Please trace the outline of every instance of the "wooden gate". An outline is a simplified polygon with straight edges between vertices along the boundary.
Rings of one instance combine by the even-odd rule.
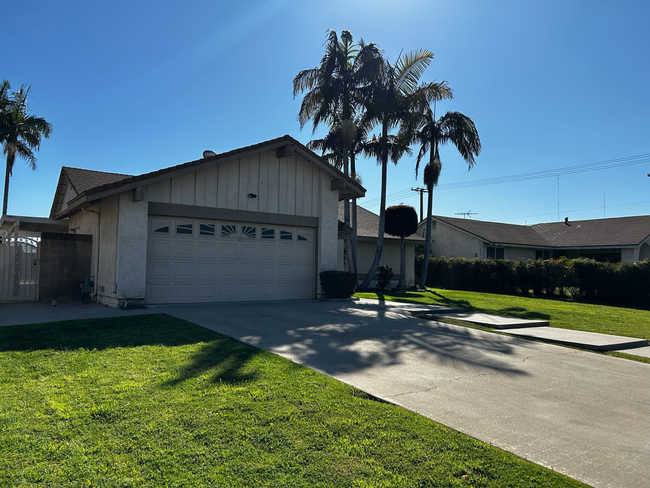
[[[20,231],[15,231],[5,236],[0,244],[0,302],[34,301],[38,300],[39,256],[40,246],[40,233]]]

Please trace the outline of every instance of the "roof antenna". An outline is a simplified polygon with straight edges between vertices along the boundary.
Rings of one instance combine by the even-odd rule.
[[[470,216],[474,215],[478,215],[478,213],[472,212],[471,210],[467,212],[456,213],[453,215],[463,215],[464,220],[466,217],[471,219],[472,217]]]

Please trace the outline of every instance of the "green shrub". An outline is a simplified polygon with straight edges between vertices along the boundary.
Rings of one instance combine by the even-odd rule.
[[[377,277],[377,285],[379,289],[384,290],[388,285],[393,275],[393,271],[391,266],[383,265],[378,268]]]
[[[349,298],[355,293],[358,280],[358,276],[354,273],[343,271],[331,270],[333,271],[324,271],[319,274],[322,289],[326,297],[331,298]]]
[[[566,258],[544,260],[511,261],[505,260],[434,257],[429,262],[426,285],[432,287],[481,292],[508,294],[519,293],[525,296],[532,291],[535,296],[569,296],[575,300],[584,300],[605,303],[621,304],[650,307],[650,259],[639,262],[604,263],[585,258],[571,260]],[[423,257],[416,260],[416,274],[421,273]]]

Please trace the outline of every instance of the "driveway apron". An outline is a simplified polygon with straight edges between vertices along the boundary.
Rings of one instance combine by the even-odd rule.
[[[288,301],[272,302],[156,306],[158,310],[278,354],[465,433],[594,486],[647,487],[650,483],[650,365],[627,360],[413,317],[352,302]]]

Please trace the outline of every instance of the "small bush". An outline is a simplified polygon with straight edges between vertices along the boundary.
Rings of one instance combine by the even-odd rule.
[[[322,289],[326,297],[331,298],[349,298],[355,293],[358,280],[358,277],[355,273],[344,271],[331,270],[333,271],[324,271],[319,274]]]
[[[384,265],[378,268],[378,273],[377,284],[379,289],[384,290],[388,285],[394,274],[391,266]]]

